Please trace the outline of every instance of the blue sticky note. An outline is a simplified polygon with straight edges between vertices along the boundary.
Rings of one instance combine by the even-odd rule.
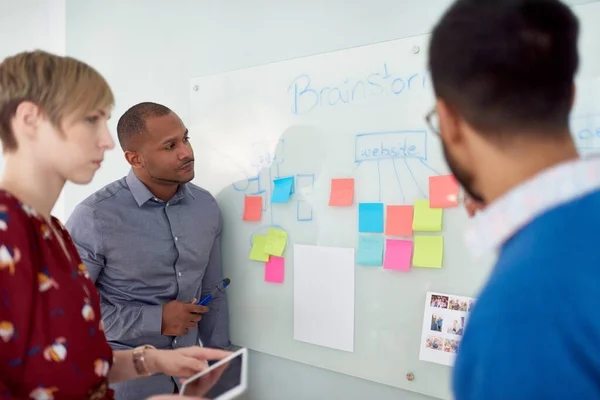
[[[359,236],[357,260],[357,264],[368,266],[383,266],[384,238],[376,236]]]
[[[271,203],[283,203],[288,202],[290,196],[293,192],[294,177],[283,178],[274,180],[274,188],[273,193],[271,199]]]
[[[364,233],[383,233],[384,229],[384,207],[383,203],[359,203],[359,232]]]

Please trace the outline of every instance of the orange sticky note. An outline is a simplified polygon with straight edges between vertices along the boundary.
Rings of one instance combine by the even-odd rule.
[[[283,257],[271,256],[269,260],[265,264],[265,281],[275,283],[282,283],[284,279],[284,266],[285,262]]]
[[[392,236],[404,236],[408,237],[413,235],[413,231],[412,227],[413,223],[413,206],[403,205],[392,205],[387,207],[385,235]]]
[[[243,221],[260,221],[262,213],[262,206],[263,200],[262,196],[246,196],[244,200],[244,208]]]
[[[329,206],[352,206],[353,202],[354,188],[354,178],[344,178],[342,179],[331,179],[331,190],[330,195]]]
[[[459,183],[453,175],[447,175],[443,176],[429,176],[429,188],[430,208],[442,208],[457,207],[459,204],[458,200],[459,190]]]

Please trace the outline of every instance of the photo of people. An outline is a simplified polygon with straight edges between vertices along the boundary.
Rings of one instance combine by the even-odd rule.
[[[426,361],[453,367],[460,344],[468,325],[470,313],[477,299],[469,297],[439,292],[427,292],[424,309],[419,355],[420,360]]]
[[[437,313],[433,313],[431,319],[431,331],[442,332],[443,319],[442,316],[438,315]]]
[[[426,340],[426,342],[425,347],[429,349],[442,351],[443,342],[442,338],[437,337],[433,336],[428,336]]]
[[[445,339],[444,344],[444,352],[451,353],[457,353],[460,342],[459,340],[453,339]]]
[[[452,310],[459,311],[467,312],[468,308],[468,300],[463,298],[450,298],[449,305],[448,309]]]
[[[451,316],[447,321],[449,322],[446,333],[447,332],[448,334],[461,335],[462,337],[463,333],[465,324],[465,317],[463,316]]]
[[[449,298],[446,296],[436,295],[432,295],[431,298],[430,306],[438,308],[447,308],[448,306],[448,302]]]

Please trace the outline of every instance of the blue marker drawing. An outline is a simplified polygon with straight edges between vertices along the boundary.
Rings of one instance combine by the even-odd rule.
[[[272,178],[272,172],[270,168],[269,169],[269,193],[268,197],[269,195],[272,199],[273,190],[271,186]],[[273,211],[273,207],[270,206],[269,209],[270,213],[270,217],[271,223],[272,225],[274,222]]]
[[[298,189],[299,194],[306,195],[313,195],[314,185],[315,174],[296,174],[296,186]]]
[[[355,138],[355,162],[360,163],[370,161],[378,161],[386,159],[405,159],[410,158],[427,160],[427,151],[426,140],[427,134],[426,130],[409,130],[405,131],[375,132],[357,134]]]
[[[437,175],[438,176],[442,175],[430,166],[423,160],[421,158],[420,162],[431,171]]]
[[[392,68],[388,69],[388,63],[384,62],[376,71],[366,74],[364,78],[354,79],[342,77],[336,82],[330,82],[322,86],[317,86],[309,74],[303,73],[297,76],[292,80],[287,89],[291,99],[291,112],[296,115],[305,115],[318,108],[325,108],[351,104],[358,101],[364,101],[384,95],[396,96],[413,91],[425,89],[426,73],[413,71],[407,74],[403,73],[398,76],[393,74]],[[422,86],[411,85],[411,82],[420,76],[422,77]]]
[[[297,204],[297,221],[302,222],[307,222],[312,221],[313,217],[313,211],[311,202],[309,202],[303,197],[312,195],[314,191],[315,174],[296,174],[296,185],[299,198],[298,197]]]
[[[411,83],[414,78],[418,77],[419,74],[415,74],[411,75],[408,79],[408,87],[410,90],[411,86]]]
[[[405,158],[404,162],[409,171],[410,174],[416,186],[421,193],[424,197],[424,198],[428,198],[427,197],[424,192],[420,187],[406,159]]]
[[[313,212],[312,205],[308,202],[305,200],[298,200],[297,203],[297,221],[302,222],[309,222],[313,220]]]
[[[578,150],[586,152],[596,150],[600,150],[600,115],[596,114],[585,114],[583,115],[574,115],[570,117],[570,127],[575,144]]]
[[[400,178],[398,173],[396,163],[394,159],[392,162],[395,174],[397,181],[402,197],[403,203],[406,203],[406,200],[402,186]]]

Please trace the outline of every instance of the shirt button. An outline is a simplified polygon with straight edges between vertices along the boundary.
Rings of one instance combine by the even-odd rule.
[[[177,241],[178,241],[178,237],[174,237],[174,240]]]
[[[180,271],[178,274],[181,278],[182,274]]]
[[[166,203],[167,208],[170,204],[168,203]]]
[[[174,344],[177,344],[177,339],[174,339]]]

